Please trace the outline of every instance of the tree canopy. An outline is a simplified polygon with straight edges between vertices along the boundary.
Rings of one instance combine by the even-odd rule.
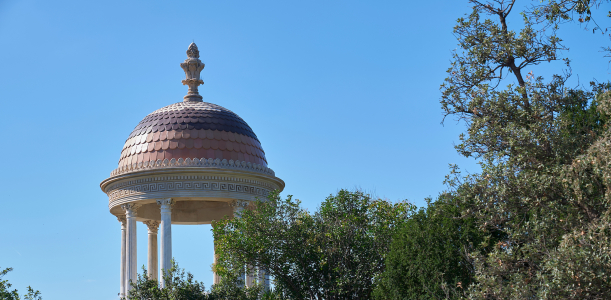
[[[23,299],[19,296],[17,289],[11,290],[9,289],[13,286],[6,279],[2,280],[4,276],[13,270],[12,268],[7,268],[0,271],[0,299],[5,300],[19,300]],[[24,295],[23,300],[42,300],[40,291],[35,290],[28,285],[28,294]]]
[[[342,190],[336,194],[328,197],[316,212],[311,213],[299,206],[299,201],[291,198],[281,199],[277,194],[273,194],[265,201],[258,201],[250,208],[245,210],[236,218],[219,221],[213,227],[217,252],[219,256],[216,269],[219,274],[246,272],[244,266],[264,269],[273,277],[276,290],[284,299],[369,299],[373,288],[375,279],[384,269],[384,259],[398,225],[402,223],[413,210],[413,206],[405,202],[393,203],[380,199],[375,199],[363,192]]]
[[[273,299],[264,293],[261,286],[257,286],[249,288],[240,285],[235,281],[235,277],[228,277],[223,279],[220,283],[215,285],[208,291],[205,288],[204,284],[194,279],[193,275],[180,268],[176,262],[172,259],[172,267],[168,270],[164,270],[162,278],[164,284],[162,288],[159,281],[148,277],[146,268],[142,267],[142,273],[138,274],[138,280],[133,285],[125,300],[260,300]]]
[[[558,24],[572,18],[572,14],[590,16],[592,6],[608,1],[552,1],[517,12],[516,1],[499,0],[490,2],[471,1],[474,9],[469,16],[458,20],[454,30],[459,44],[448,72],[448,77],[441,87],[441,104],[445,114],[464,121],[467,129],[456,149],[463,155],[478,158],[483,172],[466,176],[455,175],[449,182],[455,192],[455,199],[464,206],[463,217],[474,218],[482,231],[503,236],[486,256],[480,252],[471,253],[475,278],[474,284],[470,286],[469,297],[476,299],[603,299],[611,297],[611,285],[606,279],[611,275],[611,261],[605,245],[610,204],[608,197],[610,175],[604,162],[611,156],[608,146],[609,84],[592,82],[590,87],[571,87],[567,85],[570,75],[570,58],[560,58],[567,49],[557,35]],[[531,72],[535,66],[561,60],[559,72],[546,79]],[[512,13],[521,13],[522,24],[512,29],[507,21]],[[593,20],[587,17],[583,21]]]

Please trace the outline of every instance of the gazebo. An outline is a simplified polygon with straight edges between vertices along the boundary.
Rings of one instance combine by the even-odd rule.
[[[163,107],[146,116],[129,135],[122,150],[118,166],[100,185],[103,192],[109,196],[109,212],[119,220],[121,228],[120,297],[125,297],[131,287],[128,282],[137,280],[136,226],[140,221],[148,226],[148,276],[161,281],[158,260],[161,270],[170,269],[172,256],[172,224],[196,225],[201,224],[210,224],[227,216],[231,217],[257,198],[264,198],[273,190],[283,190],[285,184],[267,165],[267,161],[260,142],[250,126],[236,114],[225,108],[211,103],[203,102],[197,87],[203,83],[199,76],[205,65],[200,61],[198,47],[192,42],[187,51],[188,58],[180,64],[187,77],[181,82],[190,88],[183,101]],[[268,276],[262,271],[257,274],[246,274],[245,285],[251,285],[257,275],[264,284],[269,285]],[[160,235],[160,258],[158,258],[158,230]],[[214,284],[220,279],[215,274]]]

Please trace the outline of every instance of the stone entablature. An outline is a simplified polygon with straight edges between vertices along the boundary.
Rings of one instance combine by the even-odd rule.
[[[197,199],[203,200],[208,199],[240,199],[252,201],[265,198],[271,191],[284,189],[284,182],[276,177],[252,171],[209,168],[200,168],[177,167],[173,168],[141,170],[114,176],[102,182],[101,187],[109,198],[109,209],[113,212],[114,208],[126,203],[138,201],[163,198],[167,197]]]

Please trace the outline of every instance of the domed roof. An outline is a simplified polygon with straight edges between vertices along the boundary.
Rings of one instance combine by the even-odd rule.
[[[119,168],[133,164],[168,159],[213,159],[241,161],[268,167],[264,152],[256,135],[247,123],[235,113],[223,107],[211,103],[195,101],[184,101],[167,106],[157,110],[148,115],[137,125],[128,138],[123,148],[119,163]]]
[[[192,42],[187,51],[188,58],[179,66],[186,72],[182,84],[188,86],[188,92],[183,101],[169,105],[154,111],[142,119],[128,137],[123,148],[117,168],[111,172],[109,177],[101,182],[100,187],[108,195],[110,212],[120,218],[126,215],[126,204],[133,204],[139,208],[136,217],[138,221],[159,221],[160,211],[157,200],[170,198],[175,204],[172,209],[172,224],[209,224],[224,217],[233,215],[235,208],[242,207],[251,201],[264,198],[275,190],[282,191],[286,185],[283,180],[275,176],[275,172],[269,168],[259,140],[249,125],[235,113],[223,107],[202,101],[203,97],[198,93],[198,87],[204,83],[199,74],[206,65],[200,60],[197,46]]]

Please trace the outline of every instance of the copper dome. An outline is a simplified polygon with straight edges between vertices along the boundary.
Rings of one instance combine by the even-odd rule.
[[[184,101],[167,106],[157,110],[146,116],[136,127],[129,136],[123,148],[119,162],[119,168],[135,164],[168,159],[214,159],[240,161],[268,167],[264,152],[257,137],[248,124],[236,114],[226,108],[206,102]]]
[[[168,224],[210,224],[214,221],[233,216],[236,210],[246,207],[250,202],[263,199],[275,190],[282,191],[286,184],[269,168],[259,140],[249,125],[235,113],[223,107],[205,102],[197,89],[204,83],[200,75],[205,65],[200,59],[197,47],[193,42],[187,51],[188,58],[180,65],[185,72],[185,79],[181,82],[189,87],[187,95],[183,97],[184,101],[169,105],[152,112],[142,119],[128,137],[122,150],[118,168],[112,171],[109,177],[101,182],[100,187],[108,195],[110,212],[120,218],[127,218],[128,211],[139,222],[157,222],[162,219],[160,203],[170,203],[171,215]]]

